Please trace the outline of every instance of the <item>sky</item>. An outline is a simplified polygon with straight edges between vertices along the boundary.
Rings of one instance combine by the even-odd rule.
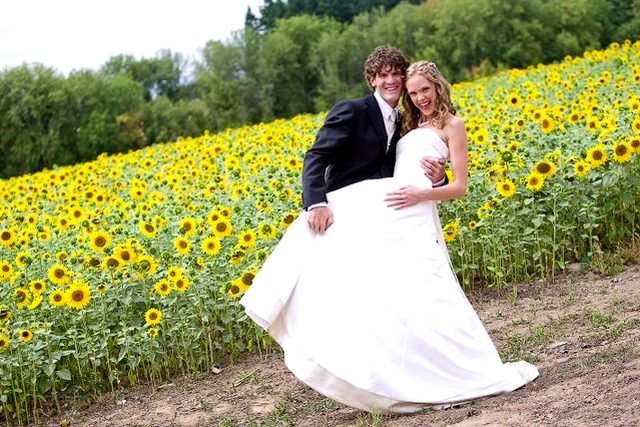
[[[137,58],[152,57],[160,50],[167,49],[191,59],[200,59],[199,52],[209,40],[227,41],[233,32],[243,28],[246,11],[249,5],[255,15],[259,15],[259,7],[264,4],[264,0],[0,0],[0,70],[26,63],[41,63],[66,75],[72,70],[87,69],[96,70],[111,57],[120,54],[129,54]]]

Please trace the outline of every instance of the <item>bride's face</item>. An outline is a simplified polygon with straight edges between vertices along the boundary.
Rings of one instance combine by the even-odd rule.
[[[436,106],[436,90],[434,85],[424,76],[420,74],[415,74],[406,80],[406,88],[409,96],[412,102],[420,111],[425,118],[430,118],[433,116]]]

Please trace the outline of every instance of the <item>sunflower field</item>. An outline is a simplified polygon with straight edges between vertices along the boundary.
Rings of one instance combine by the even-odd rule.
[[[325,114],[298,117],[159,144],[141,150],[0,181],[0,413],[7,425],[25,425],[69,399],[80,401],[142,381],[156,384],[168,377],[209,370],[224,357],[234,357],[245,351],[261,351],[271,345],[268,337],[243,315],[237,300],[250,286],[261,265],[300,209],[300,174],[304,152],[312,143]],[[454,267],[464,286],[500,286],[529,278],[550,276],[572,262],[591,262],[605,251],[639,239],[640,162],[640,43],[627,41],[559,63],[506,71],[490,78],[453,85],[452,91],[458,114],[467,123],[470,169],[469,191],[464,198],[440,203],[440,212]]]

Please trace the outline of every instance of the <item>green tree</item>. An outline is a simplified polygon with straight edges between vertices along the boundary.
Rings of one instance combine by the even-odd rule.
[[[239,101],[239,87],[245,75],[242,51],[242,46],[237,43],[237,38],[235,43],[224,44],[218,41],[212,40],[207,43],[203,51],[203,62],[195,65],[195,88],[199,98],[203,100],[211,112],[210,130],[219,130],[229,126],[236,126],[246,122],[245,105]]]
[[[602,27],[597,18],[598,10],[590,0],[555,0],[543,3],[541,19],[545,23],[546,31],[542,33],[540,38],[543,42],[543,54],[541,62],[547,63],[560,60],[567,55],[581,55],[585,50],[594,49],[600,47],[599,41]]]
[[[541,2],[537,0],[516,0],[505,2],[498,0],[451,0],[438,2],[433,21],[435,31],[431,39],[438,56],[444,61],[443,68],[448,69],[453,80],[474,78],[474,68],[487,60],[491,66],[490,70],[505,66],[522,67],[539,62],[543,56],[542,42],[537,36],[546,30],[544,24],[540,21],[541,13]]]
[[[141,83],[134,81],[128,74],[115,74],[95,73],[88,70],[70,74],[67,80],[67,85],[74,100],[73,105],[68,112],[73,118],[76,128],[76,134],[74,139],[77,155],[77,161],[84,161],[92,159],[101,153],[116,153],[140,146],[140,140],[132,145],[133,137],[122,132],[123,116],[130,115],[137,117],[142,112],[144,104],[144,92]]]
[[[426,15],[422,7],[403,2],[388,13],[381,8],[371,10],[356,16],[350,25],[341,27],[339,31],[324,33],[318,44],[317,67],[321,72],[316,101],[316,110],[326,110],[339,99],[360,97],[370,92],[363,74],[363,68],[366,58],[377,45],[389,44],[398,47],[410,58],[417,59],[417,52],[428,44],[426,34]]]
[[[627,39],[634,41],[640,38],[640,0],[633,0],[628,16],[628,20],[621,23],[616,29],[613,36],[612,41],[616,40],[621,42]]]
[[[149,101],[161,95],[163,95],[174,101],[182,97],[182,81],[185,68],[186,70],[187,62],[181,53],[173,53],[169,50],[160,50],[153,58],[143,58],[137,61],[132,55],[118,55],[111,58],[101,67],[101,72],[108,75],[127,74],[133,79],[141,84],[144,90],[146,100]]]
[[[76,127],[67,113],[72,103],[72,97],[66,87],[64,78],[51,68],[37,64],[32,66],[25,65],[0,72],[0,149],[3,154],[0,158],[0,175],[5,177],[39,170],[57,163],[68,164],[76,161],[76,154],[71,141]]]
[[[263,102],[263,119],[267,120],[277,117],[289,117],[295,114],[315,111],[315,106],[314,98],[318,95],[318,86],[320,82],[320,74],[315,59],[318,54],[317,45],[323,34],[333,32],[339,28],[339,24],[331,19],[304,15],[280,20],[274,29],[266,35],[261,47],[257,64],[256,78]]]
[[[144,114],[144,132],[147,140],[157,142],[167,142],[174,141],[180,136],[195,136],[200,135],[208,128],[210,121],[210,112],[208,107],[204,101],[198,99],[186,100],[180,100],[174,103],[163,95],[151,102],[146,104]]]
[[[378,8],[382,8],[387,11],[392,9],[402,0],[353,0],[349,1],[339,0],[290,0],[286,1],[278,0],[265,0],[265,4],[260,7],[260,18],[256,26],[256,20],[247,20],[244,22],[251,22],[253,28],[259,30],[269,30],[275,27],[278,19],[289,18],[294,16],[307,15],[312,15],[322,17],[329,17],[341,23],[349,23],[359,14]],[[403,1],[415,4],[420,4],[422,0],[405,0]]]

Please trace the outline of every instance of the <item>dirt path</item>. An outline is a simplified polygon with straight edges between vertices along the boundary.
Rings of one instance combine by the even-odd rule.
[[[325,398],[298,382],[286,369],[278,351],[268,355],[248,355],[231,366],[222,366],[222,373],[208,374],[196,379],[180,379],[153,389],[142,387],[125,390],[121,396],[105,395],[102,401],[87,407],[71,409],[65,414],[41,421],[40,427],[60,426],[69,421],[71,426],[93,427],[116,426],[198,427],[353,426],[385,426],[393,427],[442,426],[640,426],[640,266],[632,265],[616,276],[603,277],[587,272],[566,275],[551,283],[544,282],[530,283],[502,296],[486,290],[470,298],[505,360],[524,358],[538,365],[541,375],[536,381],[515,392],[479,400],[462,407],[407,416],[380,416],[349,408]]]

